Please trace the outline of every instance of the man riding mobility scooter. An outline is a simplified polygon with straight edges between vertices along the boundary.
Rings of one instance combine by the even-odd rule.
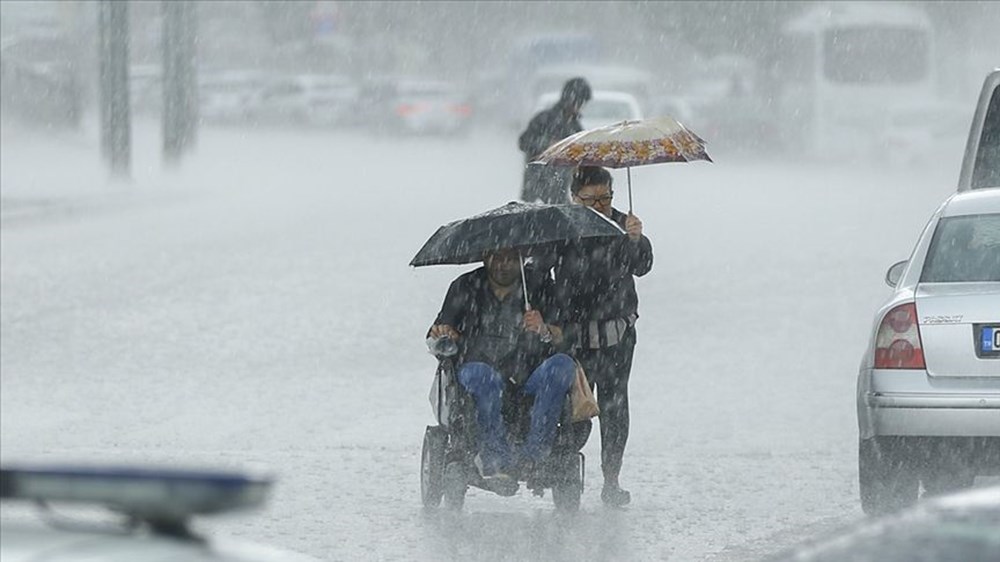
[[[461,508],[469,484],[507,496],[516,494],[521,480],[538,496],[551,487],[557,508],[577,510],[581,500],[584,464],[581,450],[592,428],[589,419],[573,424],[569,392],[575,381],[578,366],[572,358],[558,350],[563,343],[559,327],[545,323],[542,312],[551,313],[551,278],[524,268],[519,252],[510,250],[487,251],[483,267],[463,275],[453,282],[441,310],[428,334],[431,347],[439,362],[431,398],[438,424],[426,429],[422,458],[422,493],[424,505],[437,506],[444,497],[447,507]]]

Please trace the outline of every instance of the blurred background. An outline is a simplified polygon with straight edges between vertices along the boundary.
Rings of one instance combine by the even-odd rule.
[[[646,2],[0,1],[0,374],[0,458],[260,466],[279,469],[282,482],[266,515],[218,524],[226,531],[335,560],[749,560],[859,518],[855,376],[877,309],[886,298],[885,269],[907,255],[928,216],[955,188],[973,110],[986,72],[1000,64],[1000,2]],[[630,511],[610,512],[599,507],[599,438],[590,437],[583,514],[574,524],[554,515],[550,499],[470,494],[465,518],[426,516],[419,507],[420,438],[432,415],[426,399],[435,365],[423,339],[456,268],[409,268],[411,257],[440,224],[502,205],[520,192],[524,160],[515,141],[530,119],[573,76],[586,76],[596,91],[581,118],[586,127],[637,117],[672,115],[706,140],[713,161],[632,169],[635,207],[657,252],[655,270],[639,281],[642,319],[632,383],[632,432],[623,480],[636,496]],[[613,170],[617,186],[625,185],[625,170]]]
[[[596,88],[616,95],[600,96],[584,113],[591,126],[635,116],[671,115],[712,141],[715,148],[772,151],[776,145],[825,155],[837,149],[870,150],[892,146],[904,152],[897,159],[915,159],[934,142],[962,141],[982,74],[1000,62],[1000,45],[995,36],[1000,9],[996,2],[815,3],[811,2],[441,2],[263,1],[119,2],[125,16],[105,27],[111,35],[125,35],[129,102],[133,115],[160,116],[172,79],[163,66],[186,44],[194,46],[189,60],[194,87],[183,97],[193,123],[257,127],[286,125],[359,129],[377,133],[462,134],[474,128],[496,128],[516,134],[568,77],[585,75]],[[43,127],[76,127],[99,107],[101,93],[101,2],[69,0],[57,2],[2,2],[3,119]],[[172,42],[167,5],[183,5],[175,28],[181,40]]]

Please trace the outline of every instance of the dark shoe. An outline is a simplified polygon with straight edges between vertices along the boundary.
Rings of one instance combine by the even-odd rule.
[[[631,499],[630,492],[616,485],[605,485],[602,490],[601,497],[604,504],[611,507],[622,507],[630,503]]]

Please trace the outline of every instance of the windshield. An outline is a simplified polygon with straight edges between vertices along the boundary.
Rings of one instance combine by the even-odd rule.
[[[987,214],[945,218],[940,221],[932,239],[920,282],[937,283],[964,282],[1000,282],[1000,214]]]
[[[899,83],[916,82],[926,77],[929,67],[929,46],[928,37],[924,31],[916,29],[877,27],[857,27],[830,30],[826,32],[824,40],[824,77],[832,82],[849,83]]]

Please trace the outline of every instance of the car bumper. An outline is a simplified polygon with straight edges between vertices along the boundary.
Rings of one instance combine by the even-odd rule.
[[[936,380],[925,373],[902,371],[869,370],[861,374],[858,397],[859,421],[862,438],[885,435],[908,436],[958,436],[981,437],[1000,436],[1000,381],[989,379]]]

